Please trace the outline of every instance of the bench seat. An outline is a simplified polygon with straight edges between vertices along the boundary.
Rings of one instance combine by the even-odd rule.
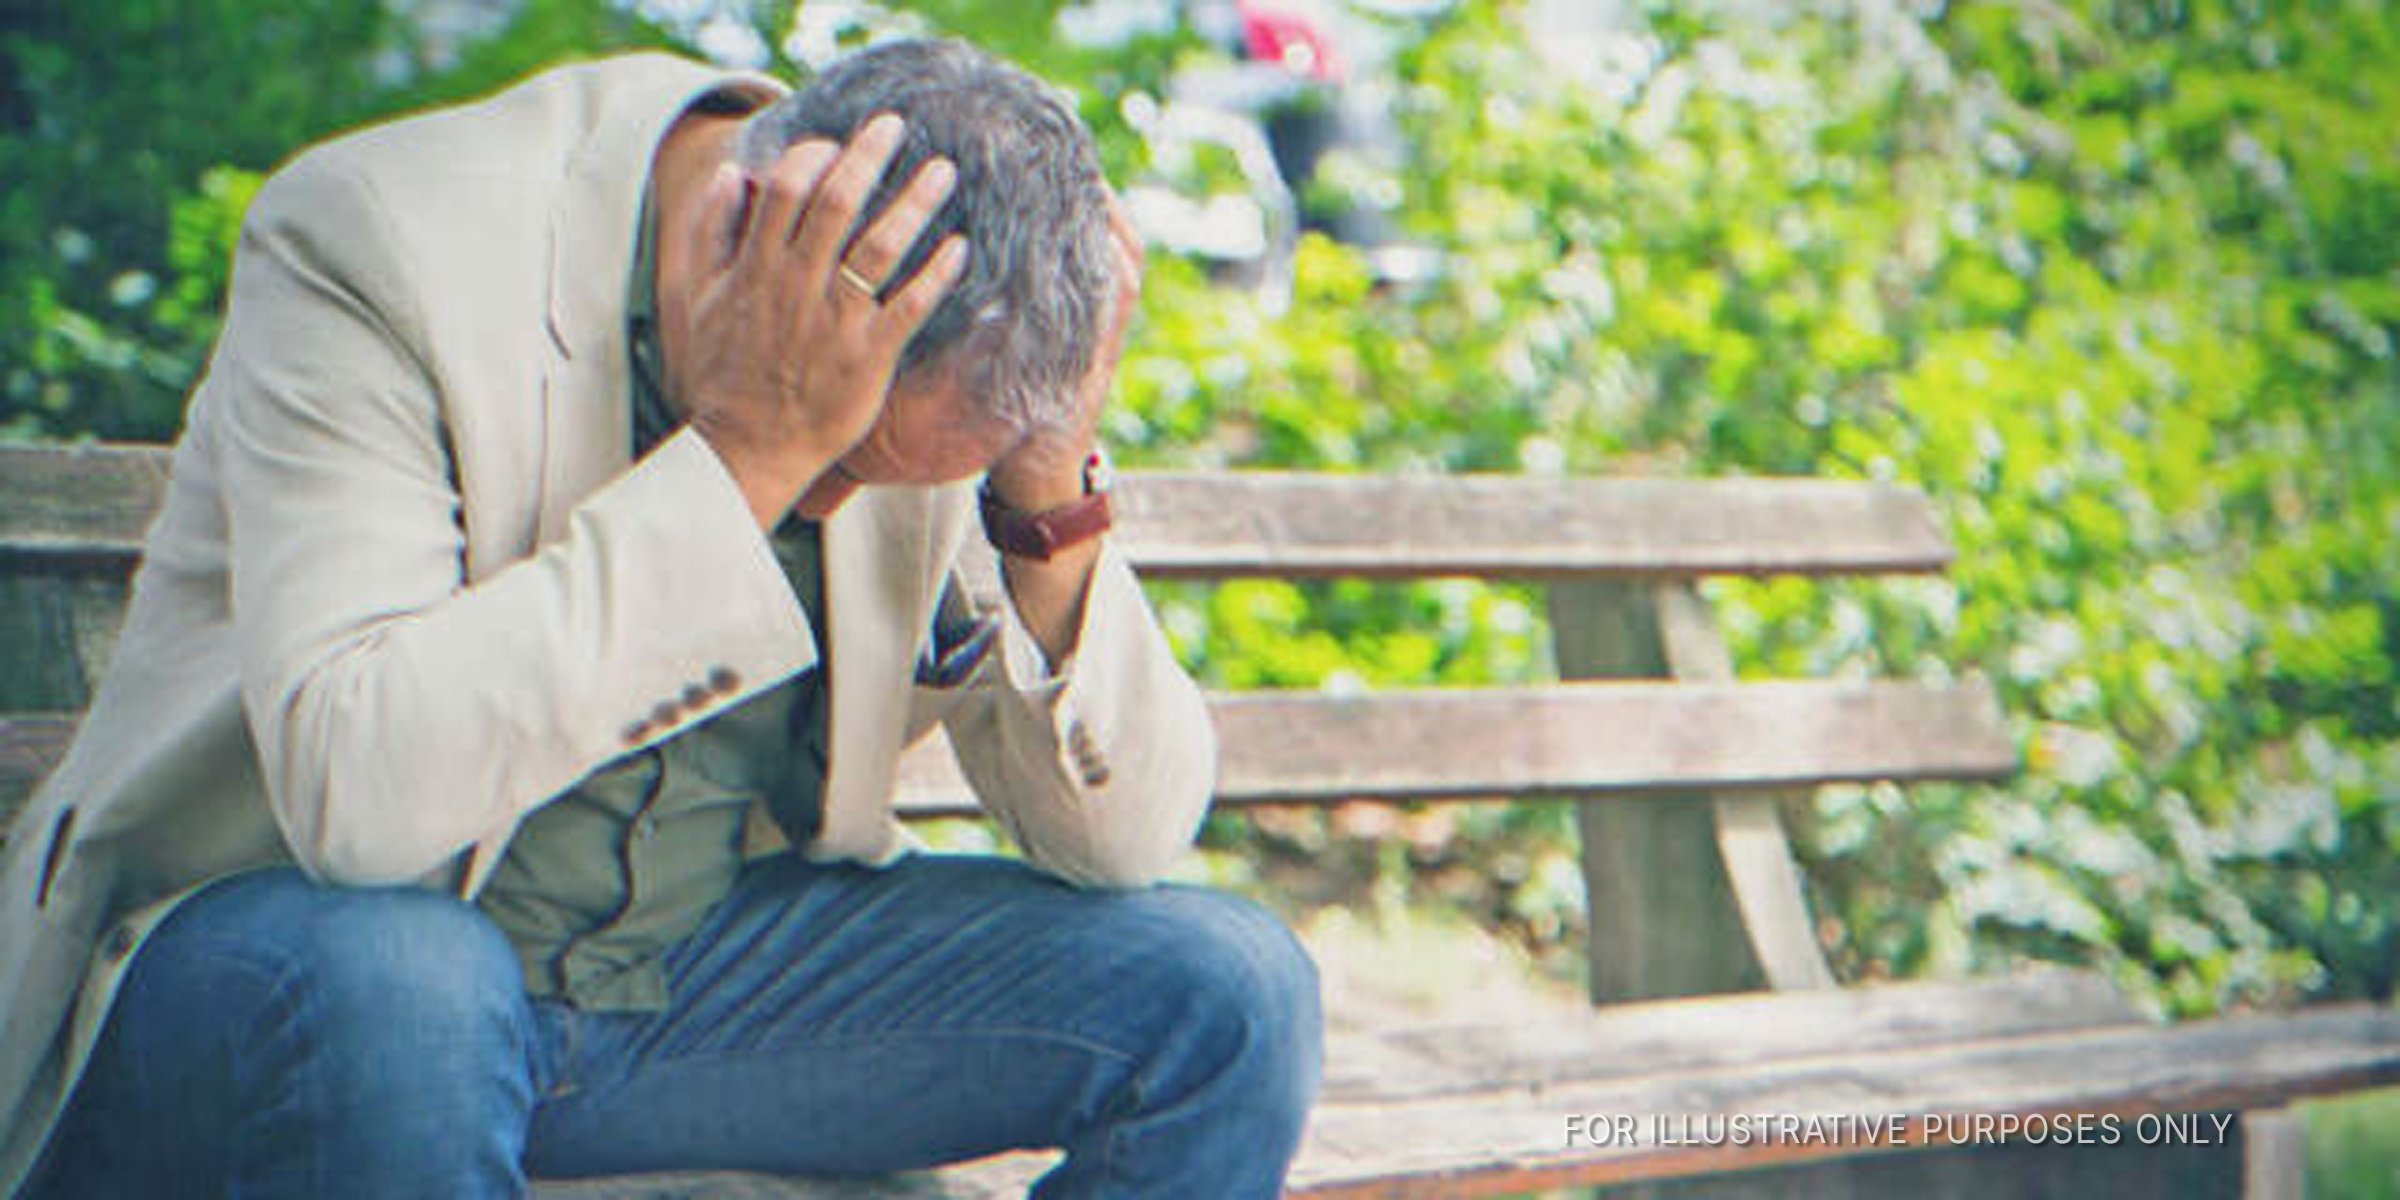
[[[1542,1023],[1414,1025],[1332,1031],[1324,1092],[1292,1179],[1293,1195],[1331,1199],[1482,1196],[1772,1168],[1974,1141],[1972,1115],[2115,1117],[2115,1143],[2089,1145],[2095,1157],[2138,1158],[2145,1137],[2172,1142],[2239,1176],[2241,1129],[2230,1114],[2302,1095],[2400,1083],[2400,1013],[2361,1005],[2161,1027],[2139,1016],[2103,979],[2078,972],[2046,971],[1989,981],[1896,984],[1836,991],[1740,995],[1613,1006]],[[834,1200],[838,1198],[1019,1196],[1050,1159],[1020,1154],[978,1164],[875,1181],[805,1181],[709,1172],[540,1183],[536,1200]],[[1909,1116],[1904,1139],[1854,1125],[1832,1141],[1778,1138],[1775,1145],[1732,1146],[1705,1118],[1734,1115]],[[1569,1116],[1635,1118],[1636,1144],[1600,1145],[1567,1136]]]

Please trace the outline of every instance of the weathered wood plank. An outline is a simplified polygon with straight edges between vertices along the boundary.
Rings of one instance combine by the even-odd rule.
[[[1766,975],[1751,944],[1715,835],[1713,816],[1686,795],[1630,793],[1611,805],[1580,805],[1575,813],[1586,896],[1588,993],[1596,1005],[1675,996],[1749,991],[1767,985]],[[1584,580],[1550,586],[1548,602],[1560,676],[1576,680],[1664,679],[1673,674],[1654,588],[1636,580]]]
[[[1562,1085],[2006,1039],[2081,1029],[2146,1025],[2146,1019],[2104,978],[2088,971],[2044,970],[1995,979],[1911,982],[1853,989],[1741,994],[1609,1006],[1588,1019],[1545,1023],[1430,1024],[1334,1032],[1330,1037],[1322,1099],[1329,1104],[1387,1102],[1507,1089],[1539,1090]]]
[[[1949,545],[1922,494],[1906,488],[1809,479],[1675,480],[1616,479],[1536,480],[1512,477],[1353,477],[1248,472],[1140,475],[1124,490],[1127,538],[1135,562],[1155,575],[1468,575],[1536,578],[1789,573],[1849,574],[1939,571],[1951,561]]]
[[[1587,1083],[1505,1089],[1393,1103],[1321,1105],[1293,1180],[1301,1194],[1331,1198],[1460,1197],[1707,1173],[1846,1156],[1875,1150],[1855,1139],[1839,1144],[1696,1145],[1663,1143],[1649,1124],[1653,1117],[1877,1114],[2118,1115],[2122,1141],[2135,1141],[2133,1118],[2140,1114],[2205,1113],[2277,1104],[2289,1098],[2381,1086],[2400,1080],[2400,1013],[2359,1006],[2272,1017],[2238,1018],[2165,1029],[2118,1028],[1680,1072]],[[1565,1133],[1568,1114],[1625,1114],[1638,1118],[1634,1142],[1606,1146],[1570,1145]],[[1914,1120],[1910,1144],[1943,1145]]]
[[[1599,1200],[2027,1200],[2031,1198],[2130,1200],[2238,1200],[2246,1148],[2235,1144],[2034,1145],[2021,1142],[1918,1150],[1903,1154],[1860,1155],[1698,1177],[1616,1186],[1585,1193]]]
[[[0,574],[0,712],[73,709],[87,704],[97,674],[95,657],[104,660],[112,648],[124,591],[120,582],[99,576]]]
[[[0,836],[34,786],[54,768],[65,753],[77,719],[66,715],[39,714],[31,715],[0,716]]]
[[[0,445],[0,570],[28,560],[47,564],[127,570],[164,496],[171,456],[166,448],[141,445]]]
[[[1705,787],[1738,788],[1877,779],[1997,779],[2015,770],[2016,756],[1988,688],[1976,682],[1945,686],[1860,682],[1779,682],[1701,686],[1649,683],[1395,692],[1342,696],[1314,693],[1219,694],[1210,701],[1220,738],[1220,803],[1320,803],[1356,798],[1477,798]],[[910,816],[970,815],[978,810],[939,735],[903,757],[897,804]],[[55,715],[0,718],[0,795],[22,790],[57,761],[73,719]]]
[[[1846,1200],[1863,1195],[1906,1196],[1916,1200],[2012,1200],[2028,1196],[2090,1195],[2095,1169],[2106,1170],[2111,1200],[2229,1200],[2236,1189],[2226,1147],[2126,1146],[2069,1147],[2010,1145],[1920,1151],[1903,1157],[1851,1158],[1824,1163],[1814,1173],[1798,1175],[1799,1168],[1749,1169],[1739,1175],[1676,1181],[1655,1192],[1642,1192],[1643,1200]],[[531,1189],[532,1200],[1011,1200],[1028,1195],[1034,1175],[1012,1159],[872,1180],[782,1178],[735,1172],[685,1172],[579,1180],[536,1180]],[[1964,1177],[1984,1179],[1984,1188],[1964,1194],[1949,1186]],[[1289,1193],[1297,1198],[1339,1194],[1301,1188]],[[1607,1200],[1631,1200],[1612,1188]]]
[[[1818,942],[1799,871],[1782,824],[1780,803],[1806,799],[1805,789],[1786,792],[1754,792],[1713,796],[1710,811],[1717,849],[1751,951],[1771,988],[1777,991],[1835,987],[1837,982]],[[1709,605],[1690,580],[1662,582],[1653,588],[1667,663],[1676,680],[1718,684],[1733,682],[1736,672]]]
[[[2287,1108],[2279,1107],[2242,1112],[2240,1119],[2244,1152],[2242,1200],[2306,1200],[2308,1192],[2306,1181],[2307,1141],[2305,1123],[2299,1114]]]
[[[2400,1076],[2400,1015],[2359,1008],[2159,1029],[2142,1022],[2097,977],[2056,971],[2015,979],[1630,1005],[1598,1011],[1559,1030],[1422,1028],[1403,1036],[1466,1039],[1456,1061],[1468,1065],[1481,1053],[1526,1064],[1541,1057],[1544,1034],[1561,1037],[1593,1074],[1565,1079],[1549,1068],[1482,1089],[1349,1093],[1333,1075],[1294,1175],[1294,1195],[1314,1197],[1451,1197],[1822,1162],[1899,1148],[1949,1153],[1920,1127],[1886,1148],[1864,1143],[1746,1146],[1662,1145],[1651,1119],[1735,1114],[2117,1114],[2123,1149],[2136,1141],[2131,1118],[2140,1113],[2212,1113],[2243,1099],[2360,1086]],[[539,1184],[536,1200],[864,1200],[869,1197],[975,1199],[1019,1195],[1049,1159],[1016,1155],[972,1166],[877,1181],[835,1183],[727,1173],[696,1173]],[[1567,1115],[1622,1114],[1636,1118],[1636,1144],[1570,1149],[1564,1132]],[[2052,1156],[2021,1142],[2003,1148],[2011,1180],[2042,1178]],[[2000,1160],[1970,1155],[1935,1179],[1973,1173]],[[1805,1176],[1758,1174],[1765,1196]],[[2089,1158],[2056,1176],[2088,1179]],[[2216,1136],[2213,1117],[2191,1127]],[[2208,1167],[2232,1160],[2221,1146]]]
[[[783,1178],[743,1172],[680,1172],[573,1180],[536,1180],[531,1189],[532,1200],[1017,1200],[1029,1194],[1030,1186],[1057,1156],[1049,1154],[1014,1154],[938,1171],[915,1172],[874,1179],[823,1179]]]
[[[1951,548],[1923,494],[1903,487],[1809,479],[1650,480],[1626,479],[1541,480],[1496,476],[1356,477],[1262,472],[1134,472],[1118,490],[1119,545],[1139,570],[1156,577],[1473,576],[1536,578],[1800,573],[1837,574],[1940,571],[1950,562]],[[163,494],[169,452],[144,446],[0,446],[0,567],[127,570]]]
[[[1358,796],[1439,798],[1701,786],[1748,787],[1843,779],[1996,778],[2014,772],[2017,758],[1988,688],[1979,682],[1933,687],[1883,682],[1767,682],[1703,687],[1676,684],[1556,685],[1488,689],[1401,691],[1355,695],[1247,693],[1218,696],[1211,703],[1221,742],[1220,792],[1245,801],[1334,799]]]

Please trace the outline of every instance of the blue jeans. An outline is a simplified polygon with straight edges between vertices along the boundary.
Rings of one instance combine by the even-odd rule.
[[[184,904],[139,953],[35,1190],[60,1197],[517,1197],[528,1178],[707,1168],[829,1175],[892,1172],[1018,1148],[1064,1148],[1065,1160],[1038,1184],[1037,1197],[1263,1197],[1276,1195],[1318,1081],[1320,1022],[1314,967],[1281,923],[1245,901],[1193,888],[1082,892],[1000,859],[916,855],[884,870],[806,863],[787,854],[753,863],[698,931],[666,955],[671,1005],[660,1013],[589,1013],[528,997],[506,938],[471,905],[427,891],[324,888],[285,868],[221,880]]]

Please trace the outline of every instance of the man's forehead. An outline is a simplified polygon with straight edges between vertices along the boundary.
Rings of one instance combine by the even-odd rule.
[[[997,410],[989,398],[969,383],[969,373],[934,363],[908,368],[895,377],[891,390],[891,402],[904,403],[920,412],[928,423],[938,423],[964,436],[1018,432],[1018,420]]]

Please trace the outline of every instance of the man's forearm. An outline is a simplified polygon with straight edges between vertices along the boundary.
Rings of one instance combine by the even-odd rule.
[[[1096,538],[1057,550],[1047,561],[1005,553],[1000,556],[1010,598],[1027,630],[1034,636],[1053,672],[1074,654],[1092,573],[1099,554],[1100,540]],[[1075,502],[1084,495],[1083,459],[1075,456],[1070,467],[1029,471],[1003,471],[992,480],[998,500],[1022,512],[1041,512]]]
[[[1053,673],[1074,654],[1092,574],[1098,558],[1100,542],[1096,539],[1057,551],[1047,562],[1003,553],[1001,560],[1009,594],[1022,622],[1040,646]]]

